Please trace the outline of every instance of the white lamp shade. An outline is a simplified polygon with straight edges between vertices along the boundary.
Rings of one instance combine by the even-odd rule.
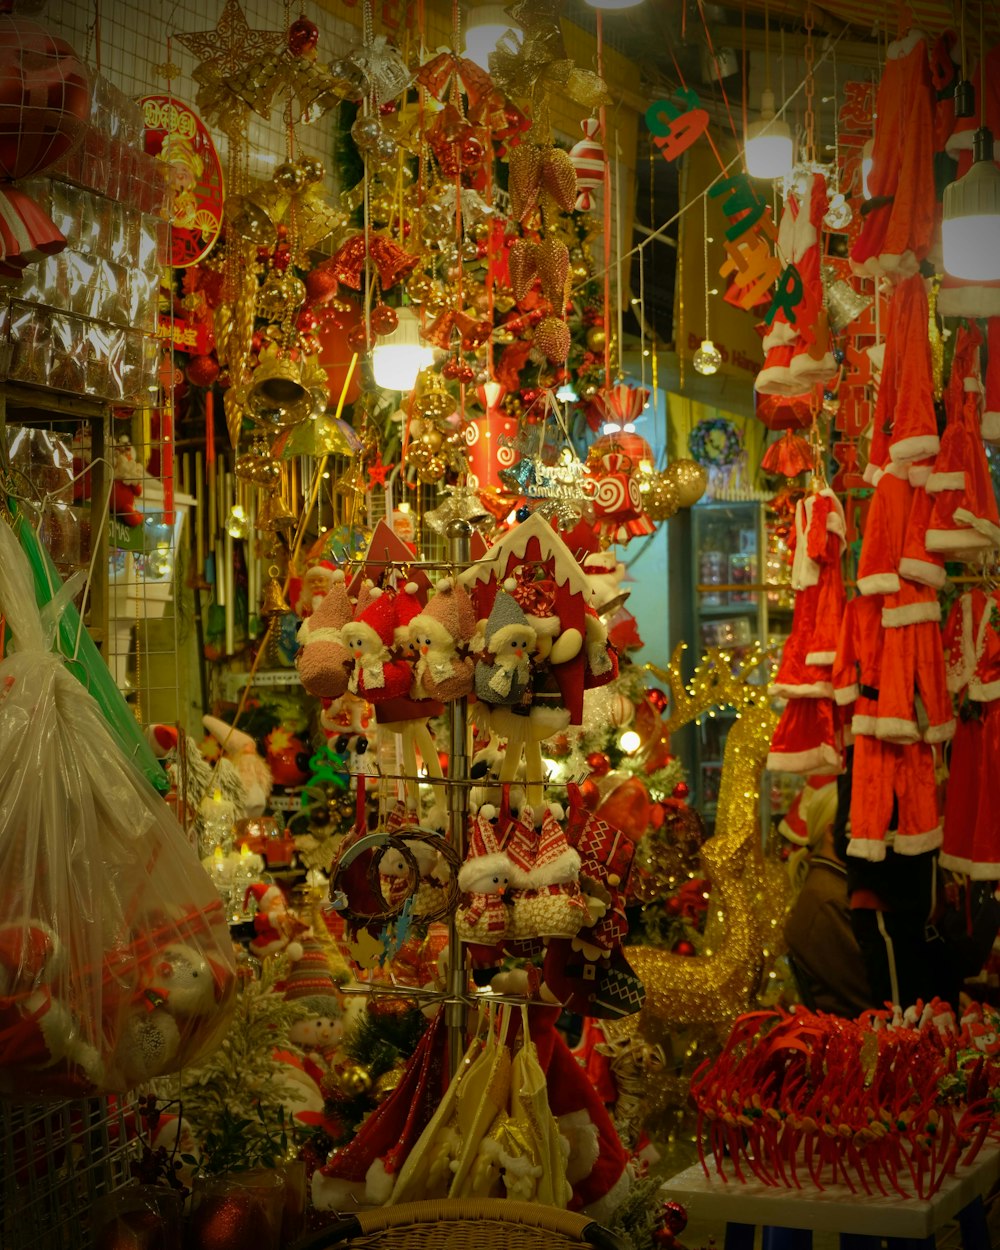
[[[420,342],[419,319],[411,308],[400,308],[398,312],[398,325],[394,332],[375,346],[372,357],[373,374],[376,385],[388,390],[407,391],[412,389],[420,371],[434,362],[434,349]]]
[[[509,31],[520,44],[522,38],[501,4],[487,4],[469,10],[466,21],[465,36],[465,56],[485,71],[489,71],[489,57],[496,49],[497,43]]]
[[[748,125],[745,144],[745,160],[748,174],[754,178],[771,179],[787,177],[792,171],[794,155],[794,145],[790,128],[784,120],[775,116],[775,101],[773,91],[766,89],[761,93],[761,119]]]
[[[626,9],[636,7],[642,0],[586,0],[586,2],[591,8],[609,11]]]
[[[950,276],[966,280],[989,281],[1000,279],[1000,172],[991,159],[976,161],[963,177],[946,188],[943,198],[942,244],[944,269]]]

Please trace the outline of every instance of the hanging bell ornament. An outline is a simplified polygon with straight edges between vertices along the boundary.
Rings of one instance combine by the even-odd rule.
[[[836,270],[829,266],[824,266],[822,273],[825,289],[825,302],[831,330],[835,333],[839,333],[864,312],[872,302],[872,298],[864,295],[855,290],[845,279],[837,277]]]
[[[269,579],[264,588],[260,612],[261,616],[269,620],[275,617],[284,615],[290,612],[291,608],[286,598],[281,584],[277,577],[278,570],[276,566],[272,566],[269,570]]]
[[[313,402],[309,391],[303,384],[298,364],[287,357],[270,357],[262,362],[254,372],[245,402],[246,411],[251,418],[265,425],[281,429],[296,425],[311,414]]]
[[[278,532],[293,528],[296,520],[295,515],[289,508],[280,493],[276,491],[266,495],[257,515],[256,529],[268,532]]]

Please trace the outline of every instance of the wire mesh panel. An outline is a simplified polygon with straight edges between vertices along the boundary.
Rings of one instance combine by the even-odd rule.
[[[87,1250],[92,1244],[90,1213],[95,1199],[123,1185],[128,1178],[129,1135],[124,1105],[118,1100],[97,1098],[45,1106],[0,1104],[0,1139],[2,1143],[3,1173],[0,1188],[0,1245],[6,1250]]]

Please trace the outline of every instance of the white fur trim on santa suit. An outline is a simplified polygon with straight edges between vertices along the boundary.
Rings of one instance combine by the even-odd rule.
[[[797,343],[799,336],[799,332],[794,323],[776,320],[762,341],[762,349],[766,352],[774,347],[787,346]]]
[[[984,441],[995,444],[1000,443],[1000,411],[993,411],[987,410],[982,412],[981,425],[981,433]]]
[[[868,713],[857,713],[852,717],[851,728],[852,734],[873,737],[877,736],[877,717]]]
[[[946,279],[939,290],[936,307],[937,313],[945,317],[961,317],[969,319],[985,319],[1000,315],[1000,286],[978,284],[976,283],[949,285]]]
[[[851,260],[851,269],[857,276],[877,278],[884,276],[891,276],[901,279],[911,277],[919,272],[919,263],[915,255],[910,249],[898,255],[886,253],[871,257],[861,263]]]
[[[906,58],[917,46],[921,41],[926,39],[924,32],[912,26],[905,36],[890,43],[887,48],[886,55],[888,60],[901,60]]]
[[[965,490],[967,486],[967,474],[963,471],[957,470],[954,471],[931,472],[926,480],[925,489],[930,493],[934,494],[949,490]]]
[[[897,854],[906,855],[916,855],[937,849],[941,845],[943,838],[943,830],[940,825],[933,830],[917,834],[902,835],[897,831],[893,843],[893,849]]]
[[[977,702],[990,702],[1000,699],[1000,680],[984,683],[974,676],[968,683],[968,696],[970,700]]]
[[[935,435],[924,434],[911,436],[892,443],[889,448],[890,456],[893,462],[899,464],[923,459],[937,454],[940,449],[940,439]]]
[[[827,352],[817,360],[811,357],[808,352],[802,352],[792,357],[789,366],[789,372],[793,381],[797,383],[804,391],[813,385],[828,381],[836,375],[839,367],[831,352]]]
[[[534,629],[538,637],[555,637],[561,632],[561,622],[559,616],[551,615],[542,617],[527,613],[526,619],[530,627]]]
[[[927,530],[926,543],[929,550],[954,553],[973,552],[1000,546],[1000,530],[996,532],[996,537],[992,539],[972,528],[965,527],[952,530]],[[985,525],[989,525],[994,528],[989,521],[981,521]],[[961,510],[957,510],[955,514],[956,518]]]
[[[900,560],[899,569],[900,575],[909,580],[938,589],[942,587],[946,579],[945,570],[941,565],[911,557],[904,557]]]
[[[833,697],[834,690],[831,682],[817,682],[798,685],[775,683],[770,686],[770,693],[772,697],[788,699],[801,697],[822,698],[829,698]]]
[[[900,588],[900,582],[897,573],[883,572],[859,578],[857,582],[857,587],[860,593],[865,595],[884,594],[890,594],[898,592]]]
[[[956,729],[956,721],[953,719],[942,724],[927,727],[923,734],[923,741],[932,744],[943,743],[953,739]]]
[[[806,664],[822,666],[827,665],[831,665],[835,662],[836,656],[836,651],[823,651],[807,652],[805,659]]]
[[[874,718],[875,730],[875,736],[880,740],[901,745],[908,745],[920,741],[920,733],[916,722],[893,717],[877,716]]]
[[[883,627],[896,628],[916,623],[929,622],[940,622],[941,617],[940,604],[935,600],[925,602],[920,602],[891,607],[883,607],[881,617]]]
[[[822,744],[813,748],[799,752],[769,752],[765,766],[768,770],[808,775],[812,773],[829,774],[839,773],[842,769],[841,754],[831,744]]]
[[[869,461],[866,465],[863,471],[863,480],[870,486],[874,488],[885,471],[884,467]]]
[[[856,701],[860,694],[860,688],[856,682],[846,686],[835,688],[834,695],[835,702],[840,706],[846,706]]]

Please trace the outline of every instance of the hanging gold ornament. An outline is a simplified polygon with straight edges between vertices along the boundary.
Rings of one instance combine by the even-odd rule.
[[[637,1026],[649,1042],[660,1042],[680,1026],[727,1022],[749,1006],[765,962],[765,941],[772,941],[780,925],[772,924],[785,905],[779,876],[766,871],[760,839],[759,791],[761,775],[778,717],[769,700],[767,686],[752,682],[765,658],[761,652],[738,658],[718,648],[709,649],[686,686],[680,669],[683,644],[677,648],[666,670],[648,664],[649,670],[669,687],[671,715],[662,727],[667,736],[717,707],[733,707],[737,714],[726,738],[714,835],[701,846],[702,867],[712,886],[705,940],[706,953],[696,957],[668,953],[657,947],[629,946],[628,961],[646,988],[646,999]]]
[[[587,331],[586,338],[586,343],[588,348],[591,352],[598,353],[603,352],[607,343],[607,336],[603,327],[597,326],[593,326]]]
[[[408,295],[413,302],[421,304],[432,288],[432,279],[426,273],[417,272],[408,279],[405,288]]]
[[[277,576],[279,570],[274,565],[269,570],[269,579],[264,589],[260,611],[261,616],[268,620],[273,617],[284,615],[292,610],[286,598],[281,584]]]
[[[443,458],[432,453],[426,461],[417,471],[417,475],[420,481],[427,484],[431,484],[441,481],[445,475],[447,466]]]
[[[704,494],[708,484],[707,470],[695,460],[685,458],[671,461],[662,475],[676,487],[679,508],[688,508],[698,502]]]
[[[661,474],[654,474],[648,488],[642,495],[643,509],[650,519],[656,522],[666,521],[676,514],[680,506],[678,489],[675,483]]]
[[[288,530],[294,527],[296,519],[295,515],[289,508],[279,491],[274,491],[266,494],[257,514],[256,528],[261,531],[273,533]]]

